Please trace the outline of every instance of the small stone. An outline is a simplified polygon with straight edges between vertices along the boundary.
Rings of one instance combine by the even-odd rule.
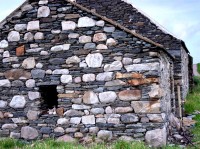
[[[120,119],[118,118],[114,118],[110,117],[112,118],[108,118],[107,123],[116,124],[120,124]]]
[[[95,119],[94,115],[90,115],[86,116],[82,116],[82,123],[86,125],[89,124],[95,124]]]
[[[9,112],[5,112],[4,115],[5,118],[12,118],[13,116],[13,114]]]
[[[137,113],[158,113],[162,112],[160,111],[161,109],[160,100],[156,101],[132,101],[132,102],[131,104],[136,114]]]
[[[105,27],[103,28],[104,32],[110,33],[115,31],[115,27]]]
[[[141,63],[142,58],[141,60],[141,58],[136,58],[138,59],[134,59],[133,62],[134,64]]]
[[[79,39],[79,43],[87,43],[91,42],[92,38],[89,36],[82,35],[84,36],[80,36]]]
[[[128,113],[130,114],[125,114],[121,116],[121,121],[124,123],[128,124],[136,122],[140,121],[139,120],[138,116],[137,116],[133,114]]]
[[[34,37],[32,33],[30,32],[26,33],[24,36],[24,40],[28,42],[31,41],[33,41]]]
[[[27,30],[29,31],[36,30],[40,30],[40,28],[39,21],[30,21],[29,23],[28,21]]]
[[[100,130],[97,135],[98,138],[102,140],[108,141],[112,139],[113,137],[112,132],[110,131],[104,130]]]
[[[69,70],[67,69],[57,69],[53,71],[52,74],[55,75],[65,75],[69,74]]]
[[[90,133],[93,134],[97,134],[99,130],[99,128],[97,127],[90,127],[89,130]]]
[[[116,93],[112,91],[106,91],[108,92],[99,93],[99,96],[100,102],[105,103],[111,103],[115,101],[117,97]]]
[[[26,87],[31,88],[35,87],[35,80],[34,79],[30,79],[26,81]]]
[[[25,46],[24,45],[17,48],[16,49],[16,56],[23,56],[25,53]]]
[[[74,19],[82,17],[78,14],[66,14],[65,19]],[[72,1],[73,1],[74,0],[72,0]]]
[[[142,117],[140,120],[141,123],[149,123],[149,119],[146,117]]]
[[[81,121],[81,117],[74,117],[70,119],[70,123],[78,125],[78,123],[79,125]]]
[[[83,134],[79,132],[76,132],[74,135],[75,138],[82,138],[83,136]]]
[[[0,87],[10,87],[11,86],[11,82],[7,79],[2,79],[4,80],[0,80]]]
[[[132,137],[128,136],[122,136],[118,139],[120,140],[128,142],[133,142],[134,140]]]
[[[0,100],[0,108],[5,108],[7,105],[8,104],[7,101]]]
[[[30,57],[28,58],[27,58],[23,61],[22,66],[24,69],[33,69],[35,67],[36,63],[35,62],[35,58],[34,57]]]
[[[85,114],[83,112],[76,110],[69,110],[65,112],[64,115],[68,117],[77,117],[82,116]],[[78,106],[77,105],[77,107],[78,107]]]
[[[113,109],[109,106],[107,108],[106,106],[105,113],[108,114],[112,114],[113,113]]]
[[[32,100],[39,99],[41,96],[39,92],[35,92],[29,91],[28,94],[29,99]]]
[[[54,34],[60,34],[61,32],[61,30],[51,30],[51,33]]]
[[[42,6],[38,8],[37,16],[38,18],[47,17],[50,15],[50,10],[48,6]]]
[[[4,51],[3,56],[4,58],[9,57],[10,57],[10,55],[9,51]]]
[[[96,121],[96,123],[105,123],[103,124],[107,123],[107,122],[106,118],[97,118]]]
[[[79,34],[77,33],[70,33],[68,36],[68,38],[74,39],[79,38]]]
[[[16,139],[20,139],[21,136],[20,133],[11,132],[10,134],[10,138]]]
[[[77,83],[81,83],[82,82],[81,77],[76,77],[75,79],[74,77],[74,82]]]
[[[100,114],[104,114],[104,109],[102,108],[92,108],[91,111],[94,115]]]
[[[83,97],[83,103],[88,104],[95,104],[99,103],[99,100],[96,94],[92,91],[89,91],[85,92],[85,93]]]
[[[139,90],[126,90],[119,92],[119,96],[118,94],[120,100],[126,101],[139,100],[141,97],[141,91]]]
[[[86,58],[86,62],[88,66],[88,67],[97,68],[97,67],[101,67],[103,59],[103,58],[102,54],[98,53],[94,53],[96,54],[88,54]]]
[[[161,147],[166,146],[167,140],[167,135],[166,128],[162,128],[164,129],[158,129],[147,131],[146,136],[145,134],[145,139],[146,143],[152,147],[157,148]]]
[[[29,120],[37,120],[38,118],[39,112],[38,111],[34,111],[30,110],[27,112],[27,116]]]
[[[105,50],[109,48],[107,46],[103,44],[98,44],[100,45],[97,45],[96,49],[99,50]]]
[[[57,46],[53,46],[51,49],[52,52],[57,52],[62,51],[64,47],[62,46],[64,45],[55,45]]]
[[[27,24],[16,24],[14,28],[16,31],[23,31],[27,29]]]
[[[40,40],[44,39],[44,34],[41,32],[37,32],[34,36],[35,41],[36,40]]]
[[[56,127],[54,130],[54,132],[60,133],[64,133],[66,131],[61,127]]]
[[[69,119],[64,118],[60,118],[57,120],[57,124],[60,125],[64,125],[69,123]]]
[[[103,72],[105,73],[100,73],[96,76],[96,80],[99,81],[109,81],[113,79],[113,72]]]
[[[57,107],[56,112],[58,116],[63,116],[64,114],[64,108],[62,107],[58,108]]]
[[[17,108],[24,108],[24,107],[26,103],[25,97],[20,95],[17,95],[13,97],[9,105],[11,107],[16,109]]]
[[[18,57],[7,57],[9,58],[5,58],[1,61],[4,63],[14,62],[18,62],[19,61]]]
[[[126,85],[126,83],[120,80],[112,80],[114,81],[109,81],[105,83],[105,85],[106,87],[111,86],[121,86]]]
[[[33,69],[32,71],[31,69],[31,74],[34,79],[43,79],[45,76],[45,71],[41,69]]]
[[[15,31],[11,31],[8,35],[8,41],[13,42],[19,41],[20,40],[20,36],[19,32]]]
[[[147,116],[151,122],[159,123],[164,121],[163,120],[163,119],[161,114],[147,114]]]
[[[34,48],[32,49],[27,49],[26,52],[29,53],[37,53],[43,50],[43,48]]]
[[[21,7],[22,12],[25,11],[27,11],[33,9],[33,6],[29,4],[27,4]]]
[[[91,82],[95,81],[95,74],[84,74],[82,78],[83,82]]]
[[[110,71],[121,70],[123,66],[121,62],[119,61],[114,61],[114,62],[110,64],[106,64],[104,67],[104,71]]]
[[[93,37],[93,42],[98,42],[107,40],[107,37],[105,33],[96,33]]]
[[[161,98],[163,95],[163,91],[160,87],[160,86],[156,84],[152,84],[151,87],[151,91],[148,93],[150,98]]]
[[[72,109],[79,110],[83,110],[92,108],[90,106],[84,105],[73,104],[72,107]]]
[[[70,136],[69,135],[65,135],[60,137],[56,140],[58,141],[67,142],[75,142],[76,140]]]
[[[65,50],[69,50],[71,45],[72,44],[64,44],[63,47],[64,52]]]
[[[105,25],[105,21],[101,20],[96,22],[96,26],[104,27],[103,26]]]
[[[90,49],[95,49],[96,48],[96,44],[94,43],[86,43],[84,46],[84,48],[85,50]]]
[[[122,62],[124,65],[128,65],[132,64],[133,60],[130,58],[123,58]]]
[[[36,68],[40,69],[43,68],[43,64],[41,63],[37,63],[36,66]]]
[[[62,21],[62,30],[75,30],[77,25],[76,24],[75,22],[71,21]]]
[[[66,64],[75,64],[80,63],[80,58],[76,56],[73,56],[68,58],[67,57]]]
[[[21,137],[27,140],[32,140],[37,138],[39,134],[38,135],[38,131],[34,128],[27,126],[23,127],[21,129]]]
[[[16,124],[4,124],[3,123],[2,128],[4,131],[5,129],[8,130],[12,130],[18,127]]]
[[[41,5],[48,4],[48,0],[40,0],[38,4]]]
[[[43,127],[40,129],[40,133],[45,134],[50,134],[52,131],[53,130],[49,127]]]
[[[2,40],[0,43],[0,49],[3,48],[1,49],[6,48],[8,47],[8,42],[6,40]]]
[[[61,82],[65,84],[70,83],[72,83],[72,76],[70,75],[62,75],[61,78]]]
[[[113,46],[117,45],[117,41],[115,39],[111,38],[109,38],[108,40],[107,38],[106,45],[109,46]]]
[[[95,26],[96,22],[91,18],[87,17],[81,17],[80,19],[79,17],[78,23],[78,27],[91,27]]]
[[[62,58],[53,58],[49,60],[49,64],[50,63],[54,65],[58,65],[66,63],[64,62],[66,61]]]
[[[118,107],[116,108],[115,109],[115,113],[126,113],[133,112],[133,108],[131,107]]]

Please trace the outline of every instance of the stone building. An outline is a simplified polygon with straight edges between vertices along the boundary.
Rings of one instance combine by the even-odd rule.
[[[119,12],[118,17],[122,17],[121,13],[118,9],[120,5],[124,10],[136,11],[132,6],[122,1],[113,1],[117,8],[110,11],[110,1],[81,1],[73,2],[66,0],[28,0],[4,20],[0,24],[0,128],[0,137],[10,137],[19,139],[32,140],[52,137],[61,140],[68,140],[72,141],[74,138],[88,141],[91,136],[104,140],[114,140],[120,138],[144,140],[149,144],[156,147],[166,144],[169,133],[172,127],[170,119],[177,119],[172,115],[176,114],[176,103],[175,84],[179,81],[182,86],[182,96],[184,97],[188,89],[188,74],[184,79],[182,74],[187,72],[188,68],[185,64],[188,64],[188,52],[182,41],[177,45],[178,40],[171,36],[166,36],[165,40],[179,46],[175,50],[177,54],[177,58],[169,52],[174,49],[168,49],[155,39],[144,37],[146,31],[153,32],[152,24],[138,21],[137,23],[123,24],[128,20],[119,20],[115,16]],[[130,26],[140,29],[144,24],[146,28],[141,34],[136,33]],[[107,7],[108,11],[102,10],[103,6]],[[92,7],[86,8],[87,4]],[[134,17],[138,18],[136,12]],[[174,66],[177,73],[174,73]],[[179,68],[180,63],[183,66]]]

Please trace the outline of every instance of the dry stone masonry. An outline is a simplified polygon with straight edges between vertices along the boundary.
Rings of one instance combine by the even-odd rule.
[[[106,141],[119,139],[134,140],[144,140],[152,146],[157,147],[165,145],[169,134],[170,126],[169,116],[173,117],[175,99],[173,77],[173,58],[162,47],[147,39],[139,36],[133,32],[116,24],[114,21],[110,21],[88,9],[73,2],[61,0],[49,0],[31,1],[27,1],[9,17],[0,24],[0,104],[0,137],[9,137],[19,139],[32,140],[46,138],[56,138],[61,141],[75,141],[75,139],[80,139],[86,142],[91,140],[94,136],[99,139]]]

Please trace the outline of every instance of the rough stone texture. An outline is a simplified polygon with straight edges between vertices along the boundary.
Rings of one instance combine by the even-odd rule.
[[[0,43],[0,48],[7,48],[8,46],[8,42],[6,40],[2,40]]]
[[[85,93],[83,97],[83,103],[88,104],[95,104],[99,103],[99,100],[96,94],[92,91],[89,91],[85,92]]]
[[[95,34],[93,38],[93,42],[98,42],[107,40],[107,37],[105,33],[99,33]]]
[[[36,63],[35,62],[35,58],[34,57],[30,57],[26,59],[25,59],[22,64],[22,67],[26,69],[31,69],[35,67]]]
[[[135,113],[160,113],[161,105],[160,106],[160,101],[132,101],[132,102],[131,104],[134,109]]]
[[[0,108],[5,108],[7,106],[7,102],[6,101],[0,100]]]
[[[37,130],[34,128],[27,126],[23,127],[21,129],[21,137],[28,140],[32,140],[38,137],[38,135],[39,135]]]
[[[50,14],[50,10],[48,6],[43,6],[39,7],[37,14],[38,19],[39,18],[44,17],[48,17]]]
[[[88,67],[97,68],[97,67],[101,67],[103,59],[103,58],[102,54],[98,53],[94,53],[96,54],[91,54],[87,55],[86,60],[86,64],[87,62]]]
[[[118,94],[120,100],[126,101],[139,100],[141,97],[141,91],[139,90],[126,90],[119,92],[119,96]]]
[[[120,61],[114,61],[114,62],[110,64],[106,64],[104,67],[104,71],[110,71],[121,70],[123,65],[122,64]]]
[[[8,35],[8,41],[12,42],[17,41],[21,40],[20,39],[20,35],[19,32],[15,31],[11,31]],[[5,45],[4,44],[4,46],[5,46]]]
[[[150,145],[153,147],[162,147],[166,145],[167,139],[166,128],[162,128],[164,129],[158,129],[147,131],[146,135],[145,136],[145,141]]]
[[[132,123],[140,121],[139,120],[139,119],[136,115],[132,114],[125,114],[121,116],[121,121],[124,123]]]
[[[28,21],[27,30],[29,31],[36,30],[40,30],[40,27],[39,23],[41,22],[37,21],[30,21],[29,23]]]
[[[60,137],[56,140],[58,141],[69,142],[75,142],[75,139],[68,135],[65,135]]]
[[[96,80],[99,81],[108,81],[112,80],[113,76],[113,72],[103,72],[105,73],[100,73],[96,76]]]
[[[75,22],[71,21],[63,21],[62,24],[62,30],[75,30],[76,26],[77,26]]]
[[[82,123],[86,125],[89,124],[95,124],[95,119],[94,115],[90,115],[86,116],[82,116]]]
[[[111,91],[106,92],[100,93],[99,92],[99,96],[100,102],[105,103],[111,103],[115,101],[117,97],[116,93]]]
[[[95,26],[95,22],[92,18],[86,17],[81,17],[80,19],[79,17],[78,23],[78,27],[90,27]]]
[[[39,113],[40,112],[36,111],[29,110],[27,114],[28,119],[31,120],[37,120],[38,118]]]
[[[72,81],[72,76],[70,75],[62,75],[61,78],[61,82],[64,83],[71,83]]]
[[[23,96],[18,95],[14,96],[9,104],[10,107],[15,108],[24,108],[24,107],[26,103],[25,97]]]
[[[103,140],[107,141],[111,140],[113,136],[111,131],[104,130],[100,130],[97,135],[98,138]]]
[[[35,92],[29,91],[28,93],[28,97],[30,100],[34,100],[40,98],[41,96],[39,92]]]
[[[90,36],[86,36],[84,35],[79,37],[79,42],[82,43],[87,43],[91,42],[92,38]]]
[[[7,79],[3,79],[5,80],[0,80],[0,87],[10,87],[11,86],[11,82]]]
[[[148,70],[148,71],[153,70],[157,70],[159,67],[159,63],[147,63],[145,64],[134,64],[125,66],[125,70],[126,68],[127,72],[131,72]]]
[[[18,127],[16,124],[4,124],[3,126],[2,124],[2,129],[5,130],[5,129],[8,130],[12,130]]]
[[[84,74],[82,78],[83,82],[90,82],[95,81],[95,75],[93,74]]]
[[[67,58],[66,62],[67,64],[71,64],[76,63],[74,64],[79,63],[80,63],[80,58],[76,56],[72,56],[72,57]]]

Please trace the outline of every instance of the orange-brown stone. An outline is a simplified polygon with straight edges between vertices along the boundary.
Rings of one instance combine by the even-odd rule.
[[[139,90],[126,90],[119,92],[119,96],[118,94],[120,100],[127,101],[139,100],[141,97],[141,91]]]
[[[64,108],[62,107],[58,108],[57,107],[56,112],[58,116],[63,116],[64,112]]]
[[[135,86],[141,85],[145,84],[156,83],[158,82],[158,78],[147,78],[143,79],[133,79],[128,81],[128,84]]]
[[[143,78],[143,75],[139,73],[123,73],[125,74],[118,72],[116,74],[116,79],[128,78],[132,78],[139,79]]]
[[[16,56],[20,56],[24,55],[25,51],[25,46],[23,46],[25,45],[21,46],[17,48],[16,49]]]

